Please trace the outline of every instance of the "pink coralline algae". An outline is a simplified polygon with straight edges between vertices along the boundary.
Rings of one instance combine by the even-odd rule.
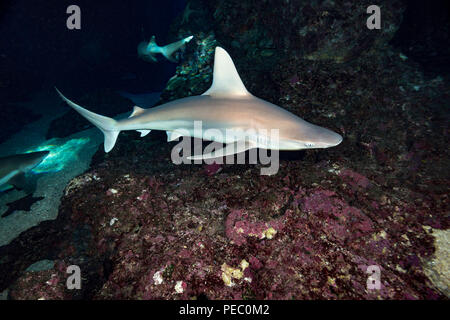
[[[373,229],[373,223],[360,209],[350,206],[342,200],[338,198],[333,191],[325,190],[317,190],[307,197],[304,198],[302,206],[303,210],[321,219],[324,232],[337,241],[342,244],[357,239],[363,235],[370,233]]]
[[[283,229],[283,222],[279,219],[273,220],[266,222],[258,221],[256,217],[242,210],[231,210],[233,211],[229,214],[225,223],[226,233],[227,237],[235,243],[235,244],[240,245],[246,244],[246,237],[254,237],[258,239],[272,239],[277,233]]]
[[[365,189],[369,186],[370,182],[368,178],[356,172],[349,169],[343,169],[339,174],[344,180],[345,181],[349,183],[352,187],[357,188]]]
[[[185,171],[180,167],[175,167],[176,175],[163,177],[156,174],[151,180],[132,173],[127,180],[103,179],[88,186],[84,193],[71,194],[63,203],[62,210],[71,217],[75,213],[73,224],[81,226],[90,225],[92,232],[89,254],[94,261],[108,255],[111,265],[109,272],[101,266],[93,271],[92,279],[104,277],[103,284],[92,293],[95,299],[189,299],[203,297],[211,299],[402,299],[407,297],[438,296],[424,280],[419,261],[430,253],[426,239],[418,239],[409,233],[409,242],[401,239],[412,228],[418,234],[420,227],[413,220],[407,226],[395,217],[394,213],[400,217],[412,216],[413,208],[395,210],[379,201],[377,193],[365,195],[357,205],[348,201],[351,190],[342,186],[333,190],[318,186],[313,188],[307,181],[308,175],[299,176],[294,174],[300,170],[300,163],[281,167],[280,177],[261,177],[249,179],[258,168],[233,174],[228,171],[210,177],[205,175],[202,168],[196,167],[194,171]],[[382,289],[376,293],[366,288],[367,274],[361,266],[379,265],[383,273]],[[100,204],[95,189],[106,190],[112,185],[118,190],[117,200]],[[77,255],[73,245],[68,245],[61,257]],[[34,276],[26,273],[17,283]],[[315,171],[312,176],[316,179],[324,171]],[[339,182],[341,178],[330,174],[329,178]],[[108,169],[100,169],[99,175],[105,176]],[[47,275],[42,285],[51,279],[52,272]],[[16,298],[35,297],[24,293]],[[114,225],[108,224],[113,217],[118,219]],[[385,211],[385,218],[380,218],[380,213]],[[149,181],[160,181],[150,186]],[[102,192],[106,200],[111,197]],[[325,179],[321,184],[327,186]]]
[[[27,272],[17,281],[14,284],[10,289],[10,298],[17,300],[29,299],[40,300],[57,300],[70,299],[71,297],[70,291],[66,287],[66,264],[60,260],[52,269],[41,271],[33,271]]]
[[[208,176],[210,176],[220,172],[222,169],[222,165],[218,164],[215,161],[214,163],[206,165],[205,172]]]

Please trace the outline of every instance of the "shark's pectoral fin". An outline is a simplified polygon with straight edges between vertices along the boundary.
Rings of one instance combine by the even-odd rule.
[[[150,133],[152,131],[150,130],[136,130],[140,133],[140,137],[144,137]]]
[[[176,140],[182,136],[183,135],[175,131],[166,131],[167,135],[167,141],[170,142]]]
[[[145,52],[145,53],[140,54],[140,57],[144,60],[148,62],[158,62],[157,58],[153,53],[149,52]]]
[[[149,52],[147,61],[158,62],[158,60],[156,56],[154,54],[150,53]]]
[[[26,175],[22,172],[17,174],[8,181],[8,184],[12,185],[17,189],[25,191],[28,194],[33,193],[36,189],[36,185],[35,181],[30,180],[28,181],[25,176]]]
[[[256,148],[256,146],[252,143],[248,141],[235,141],[237,142],[227,144],[226,146],[213,152],[206,154],[197,155],[189,156],[186,158],[189,160],[203,160],[217,158],[231,155],[239,153],[246,151],[250,149]]]
[[[25,175],[22,171],[11,178],[8,182],[8,184],[12,185],[18,189],[22,190],[26,188],[27,184],[27,182],[25,178]]]
[[[173,54],[174,56],[174,52],[173,52],[169,55],[164,55],[168,61],[169,60],[171,62],[175,63],[179,62],[174,58]]]

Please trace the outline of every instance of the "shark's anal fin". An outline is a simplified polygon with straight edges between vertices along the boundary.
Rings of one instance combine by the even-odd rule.
[[[243,152],[256,147],[251,142],[245,141],[235,141],[237,142],[227,144],[226,146],[213,152],[206,154],[197,155],[189,156],[186,158],[189,160],[203,160],[217,158],[231,155]]]

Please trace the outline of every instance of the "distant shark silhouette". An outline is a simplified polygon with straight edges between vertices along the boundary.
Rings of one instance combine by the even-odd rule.
[[[12,185],[17,188],[25,190],[28,193],[33,192],[35,187],[31,182],[25,179],[25,173],[31,170],[40,164],[49,153],[49,151],[38,151],[29,153],[12,155],[5,157],[0,158],[0,186],[5,185]]]
[[[161,92],[152,92],[136,94],[123,91],[118,91],[119,94],[123,97],[127,98],[133,102],[135,104],[140,106],[144,108],[148,108],[152,107],[158,102],[160,98]]]
[[[65,97],[56,89],[60,96],[74,109],[103,132],[105,137],[104,146],[105,152],[109,152],[114,146],[120,130],[138,130],[143,137],[153,130],[166,130],[169,141],[175,140],[187,132],[192,137],[210,140],[228,144],[223,148],[207,154],[189,156],[188,159],[210,159],[237,153],[256,148],[286,150],[292,150],[333,147],[341,143],[342,137],[338,134],[325,128],[310,123],[280,107],[256,97],[249,93],[242,82],[231,58],[224,49],[217,47],[215,53],[213,80],[211,87],[202,95],[183,98],[149,109],[143,109],[136,106],[128,119],[118,120],[96,114],[74,103]],[[237,133],[232,140],[215,140],[203,135],[204,131],[194,130],[194,121],[202,121],[203,128],[213,128],[224,131],[229,130]],[[261,136],[239,136],[243,130],[248,133],[250,128],[257,133],[274,129],[279,129],[279,139],[275,146],[269,143],[267,137]]]
[[[191,40],[194,36],[190,36],[176,42],[169,44],[165,46],[161,47],[156,44],[155,36],[152,36],[151,40],[147,43],[142,41],[138,46],[138,56],[147,61],[153,62],[157,62],[156,54],[160,53],[167,59],[172,62],[177,62],[173,56],[174,53]]]

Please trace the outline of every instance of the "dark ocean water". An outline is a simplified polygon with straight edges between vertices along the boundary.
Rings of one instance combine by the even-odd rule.
[[[119,87],[125,90],[162,90],[166,82],[174,72],[175,65],[169,63],[149,64],[138,59],[136,53],[137,44],[141,41],[148,41],[152,35],[156,35],[160,41],[166,41],[171,21],[184,10],[185,1],[134,1],[132,5],[124,1],[100,2],[78,1],[77,5],[82,9],[82,30],[72,30],[66,29],[66,8],[72,3],[69,1],[2,1],[2,12],[0,28],[1,37],[2,70],[11,76],[13,82],[7,91],[10,99],[23,98],[24,95],[47,86],[63,86],[69,84],[73,87],[75,82],[80,89],[94,87]],[[133,78],[126,83],[121,78]]]

